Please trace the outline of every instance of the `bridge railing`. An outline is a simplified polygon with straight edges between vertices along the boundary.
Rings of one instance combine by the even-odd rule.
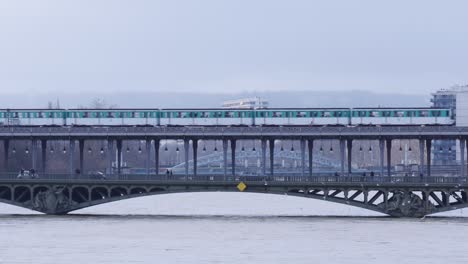
[[[373,177],[369,176],[311,176],[284,175],[266,176],[241,176],[209,175],[144,175],[126,174],[105,176],[103,175],[83,175],[53,174],[37,175],[33,176],[16,174],[0,174],[0,181],[11,181],[11,180],[28,182],[33,181],[53,181],[57,180],[71,182],[94,181],[105,183],[111,181],[138,182],[204,182],[223,183],[250,182],[261,182],[265,184],[278,182],[279,183],[337,183],[341,184],[352,183],[373,183],[377,184],[381,183],[400,184],[461,184],[468,183],[468,177],[450,177],[432,176],[428,177],[398,176],[377,176]]]

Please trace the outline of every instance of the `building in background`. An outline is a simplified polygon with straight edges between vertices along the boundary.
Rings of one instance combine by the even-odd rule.
[[[239,108],[243,109],[243,108],[247,109],[251,109],[268,108],[269,104],[268,101],[263,99],[259,97],[254,97],[250,98],[246,98],[234,100],[224,101],[222,105],[223,108]]]
[[[468,126],[468,85],[461,86],[457,85],[446,89],[442,89],[432,94],[431,102],[433,103],[433,107],[440,108],[447,108],[451,109],[457,126]],[[457,156],[459,156],[459,148],[456,141],[452,140],[435,140],[433,144],[433,165],[452,165],[456,164]]]

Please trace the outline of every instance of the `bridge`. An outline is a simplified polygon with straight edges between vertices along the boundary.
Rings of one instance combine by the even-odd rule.
[[[463,208],[468,205],[467,194],[465,151],[468,137],[468,127],[443,126],[341,127],[326,126],[322,127],[82,127],[0,127],[0,138],[3,142],[7,161],[11,140],[31,141],[31,155],[33,166],[42,168],[41,177],[36,179],[19,179],[14,175],[6,173],[0,176],[0,201],[49,214],[63,214],[86,207],[113,201],[149,195],[184,192],[228,191],[284,194],[319,199],[360,207],[399,217],[419,217],[434,213]],[[122,142],[128,140],[144,140],[146,149],[146,175],[124,175],[119,160],[115,174],[111,169],[108,179],[94,179],[74,173],[77,168],[83,168],[84,144],[85,140],[101,140],[107,143],[107,158],[110,169],[115,156],[122,152]],[[391,168],[392,140],[407,139],[418,140],[420,157],[419,176],[397,175]],[[459,140],[461,165],[456,168],[457,173],[449,176],[431,171],[431,158],[432,140]],[[150,174],[152,166],[159,172],[160,141],[169,139],[184,140],[184,173],[180,175]],[[353,141],[378,140],[380,169],[372,175],[358,175],[351,166]],[[334,175],[325,175],[313,170],[314,153],[314,140],[333,139],[339,141],[340,171]],[[286,140],[300,141],[301,170],[299,174],[274,173],[275,140]],[[198,140],[222,140],[223,174],[203,175],[197,173]],[[228,166],[236,163],[236,143],[244,140],[260,140],[261,175],[246,176],[236,173],[236,166]],[[60,175],[45,170],[47,161],[47,143],[56,140],[68,140],[70,160],[68,174]],[[76,144],[78,142],[79,164],[73,163]],[[155,145],[154,164],[150,164],[151,144]],[[42,152],[40,166],[37,162],[39,144]],[[189,161],[189,150],[193,151],[193,160]],[[269,167],[267,161],[269,155]]]

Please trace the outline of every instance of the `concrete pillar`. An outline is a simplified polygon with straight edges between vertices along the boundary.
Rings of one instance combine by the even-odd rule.
[[[460,139],[460,166],[461,170],[460,171],[460,177],[465,177],[465,145],[466,147],[465,139]]]
[[[348,139],[347,142],[347,160],[348,172],[347,170],[348,176],[351,176],[352,172],[352,139]]]
[[[80,139],[79,142],[79,166],[80,172],[83,176],[84,172],[84,145],[85,141],[82,139]]]
[[[189,174],[189,139],[184,139],[184,152],[185,168],[185,176],[187,177]]]
[[[384,150],[385,144],[384,139],[380,139],[379,141],[379,145],[380,163],[380,175],[381,177],[384,176],[384,154],[385,148]]]
[[[231,139],[231,155],[232,171],[232,176],[235,176],[236,172],[236,141],[235,139]]]
[[[267,145],[266,143],[266,139],[262,139],[261,142],[261,156],[262,154],[261,162],[262,176],[266,176],[266,149]]]
[[[31,153],[32,165],[31,167],[35,170],[37,170],[37,140],[35,139],[32,140]]]
[[[114,148],[114,141],[113,139],[109,139],[107,140],[108,148],[107,155],[108,163],[108,167],[109,175],[112,175],[113,173],[112,164],[115,153]]]
[[[345,141],[344,139],[340,139],[340,154],[341,170],[341,176],[344,176],[345,172]]]
[[[193,159],[193,175],[196,176],[197,176],[197,168],[198,146],[198,139],[192,139],[192,143]]]
[[[269,152],[270,168],[270,175],[273,176],[274,176],[274,141],[275,141],[274,139],[270,139],[269,142]]]
[[[387,174],[390,178],[391,174],[391,161],[392,139],[387,139],[386,142],[387,160]]]
[[[227,158],[228,146],[228,141],[227,139],[223,139],[222,141],[223,149],[223,164],[224,174],[223,174],[226,181],[227,174],[228,160],[227,162],[228,156]]]
[[[4,150],[4,167],[5,165],[4,171],[8,173],[9,171],[9,165],[8,167],[9,161],[8,163],[9,157],[9,151],[10,141],[8,139],[4,139],[6,140],[3,140]]]
[[[74,139],[70,139],[69,144],[69,174],[73,176],[75,174],[74,169],[74,155],[75,145],[75,141]]]
[[[43,175],[47,174],[46,173],[46,169],[47,151],[47,140],[43,139],[42,141],[41,139],[41,170]]]
[[[424,139],[420,139],[419,142],[420,162],[419,171],[420,175],[423,175],[424,169],[424,150],[425,148]]]
[[[305,176],[306,161],[305,160],[306,153],[305,149],[306,143],[305,139],[301,139],[300,142],[301,160],[301,176]]]
[[[157,176],[159,173],[159,168],[160,152],[159,154],[160,148],[160,139],[156,139],[154,140],[155,152],[155,172]]]
[[[120,175],[121,173],[121,169],[122,163],[121,165],[122,148],[122,141],[123,140],[120,139],[116,140],[117,150],[117,175]]]
[[[308,142],[308,152],[309,158],[308,156],[309,168],[309,177],[312,177],[313,173],[313,146],[314,142],[313,139],[309,139]]]
[[[426,139],[426,162],[427,166],[426,172],[427,176],[431,176],[431,155],[432,143],[432,139]]]

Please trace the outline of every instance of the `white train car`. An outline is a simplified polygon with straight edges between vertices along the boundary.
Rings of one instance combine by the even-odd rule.
[[[70,125],[87,126],[136,126],[140,125],[145,126],[155,126],[159,125],[159,110],[155,109],[71,109],[67,111],[66,123]]]
[[[248,126],[252,125],[254,121],[253,110],[247,109],[218,109],[212,108],[210,109],[162,109],[160,112],[160,124],[167,126]]]
[[[351,124],[356,125],[451,125],[454,123],[450,109],[424,108],[355,108],[351,110]]]
[[[0,111],[0,124],[5,125],[31,126],[60,126],[65,124],[65,109],[5,109]]]
[[[298,126],[330,125],[342,125],[344,126],[349,124],[350,109],[342,108],[316,109],[314,108],[271,108],[267,109],[259,109],[255,110],[255,124],[259,125]]]

